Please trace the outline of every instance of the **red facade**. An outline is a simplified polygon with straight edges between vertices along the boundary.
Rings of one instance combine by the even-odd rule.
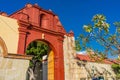
[[[57,80],[64,80],[64,66],[63,49],[63,42],[64,36],[66,33],[66,32],[60,22],[58,16],[56,16],[53,12],[45,10],[41,8],[37,5],[35,5],[27,4],[24,8],[16,12],[9,16],[18,20],[19,27],[20,26],[18,30],[19,30],[19,37],[18,50],[18,54],[20,54],[25,55],[25,51],[27,47],[32,41],[39,40],[44,41],[49,44],[52,49],[54,52],[54,62],[55,60],[54,64],[55,68],[54,69],[55,73],[54,71],[54,79]]]

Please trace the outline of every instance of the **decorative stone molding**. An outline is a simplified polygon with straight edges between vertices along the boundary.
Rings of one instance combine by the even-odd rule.
[[[30,8],[32,7],[32,5],[28,3],[28,4],[25,5],[25,7]]]
[[[67,36],[72,37],[74,37],[74,32],[71,30],[67,35]]]
[[[3,41],[1,37],[0,38],[0,56],[3,57],[7,58],[20,59],[24,59],[31,60],[32,58],[33,57],[29,55],[25,55],[13,54],[12,53],[10,54],[8,53],[7,48],[4,41]]]
[[[9,55],[5,56],[5,58],[9,58],[16,59],[22,59],[31,60],[33,56],[29,55],[25,55],[13,54],[7,54]]]

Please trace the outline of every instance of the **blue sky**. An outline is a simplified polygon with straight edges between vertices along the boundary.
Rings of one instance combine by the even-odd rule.
[[[120,21],[120,9],[119,11],[120,5],[120,0],[9,0],[9,3],[8,0],[0,0],[0,10],[8,13],[9,14],[10,14],[24,7],[26,3],[30,3],[34,4],[36,3],[41,7],[47,10],[50,9],[56,14],[58,15],[62,24],[68,33],[72,29],[75,34],[75,36],[79,36],[77,35],[83,31],[82,27],[85,23],[86,24],[90,23],[93,16],[94,15],[100,13],[100,14],[104,14],[106,16],[107,20],[111,25],[112,26],[113,26],[112,23],[116,21]]]
[[[120,0],[0,0],[0,11],[3,11],[9,14],[10,14],[24,7],[25,5],[25,4],[29,3],[33,4],[37,3],[38,5],[44,9],[49,10],[47,9],[51,9],[56,15],[58,15],[62,24],[68,33],[71,29],[74,33],[76,38],[80,33],[84,32],[83,31],[83,28],[82,28],[84,24],[92,23],[91,22],[91,20],[93,16],[94,15],[99,13],[100,14],[104,14],[106,16],[108,24],[109,22],[111,26],[111,31],[115,30],[112,28],[114,28],[113,26],[113,22],[118,21],[120,21]]]

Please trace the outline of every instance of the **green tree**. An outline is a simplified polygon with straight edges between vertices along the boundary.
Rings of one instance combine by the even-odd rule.
[[[85,29],[85,34],[79,34],[81,35],[77,38],[76,43],[77,47],[76,45],[76,50],[85,49],[85,50],[90,49],[92,49],[97,55],[98,56],[105,58],[109,57],[108,56],[108,54],[120,55],[120,22],[116,22],[114,23],[115,27],[114,25],[115,31],[113,32],[108,31],[110,30],[110,24],[106,22],[106,17],[102,14],[95,14],[97,15],[93,16],[92,21],[94,23],[85,25],[83,27],[84,31]],[[93,41],[101,46],[104,49],[101,51],[99,51],[99,49],[91,47],[92,46],[88,46],[88,43],[89,45],[91,41]]]
[[[41,62],[42,61],[42,57],[45,55],[47,55],[49,50],[49,46],[43,42],[38,41],[34,41],[30,43],[27,48],[26,53],[28,55],[33,55],[33,58],[30,63],[30,66],[33,66],[34,65],[33,60]]]
[[[113,64],[112,67],[114,71],[116,74],[116,78],[119,79],[120,79],[120,64]]]

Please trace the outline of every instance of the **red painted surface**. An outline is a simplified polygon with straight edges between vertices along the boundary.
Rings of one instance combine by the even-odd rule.
[[[56,16],[53,12],[45,10],[41,8],[37,5],[35,5],[27,4],[24,8],[16,12],[9,16],[16,19],[17,19],[20,27],[19,28],[19,38],[18,53],[24,55],[25,55],[25,51],[27,47],[29,44],[30,43],[35,40],[41,40],[47,42],[50,46],[54,52],[55,53],[54,56],[55,56],[54,58],[55,60],[54,64],[55,62],[54,66],[55,66],[54,72],[55,70],[54,79],[57,80],[64,80],[64,70],[63,47],[63,42],[64,36],[66,33],[66,32],[60,22],[58,18],[58,16]]]

